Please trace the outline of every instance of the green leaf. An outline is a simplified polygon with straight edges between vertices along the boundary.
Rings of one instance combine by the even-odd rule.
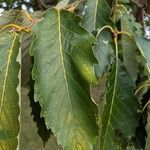
[[[102,121],[103,125],[102,124],[102,129],[101,144],[102,150],[104,149],[108,150],[112,147],[114,150],[117,149],[117,141],[115,141],[115,132],[118,130],[124,133],[128,136],[134,136],[134,134],[136,127],[138,123],[137,111],[138,109],[138,100],[134,97],[132,89],[133,85],[133,84],[126,71],[121,65],[116,63],[117,64],[113,64],[109,77],[108,81],[108,85],[106,95],[106,99],[107,103],[104,110]]]
[[[93,31],[98,28],[100,28],[106,25],[108,25],[109,22],[110,24],[110,19],[111,9],[108,2],[110,0],[86,0],[85,3],[85,15],[84,15],[82,24],[87,30],[91,32],[92,31]]]
[[[64,10],[50,9],[44,13],[44,19],[32,28],[36,35],[36,36],[31,48],[31,54],[34,58],[35,62],[32,75],[35,82],[35,99],[39,101],[42,109],[42,115],[45,119],[46,124],[48,129],[52,129],[52,132],[56,135],[58,139],[58,143],[63,145],[64,149],[67,150],[83,149],[88,150],[92,149],[96,136],[98,132],[98,128],[96,122],[95,116],[97,112],[97,108],[91,99],[89,86],[84,86],[85,82],[83,79],[91,78],[90,81],[95,80],[95,76],[93,74],[93,66],[94,58],[91,46],[91,43],[95,42],[95,38],[89,33],[85,30],[79,26],[80,18],[73,13]]]
[[[150,40],[144,38],[139,36],[136,36],[135,39],[137,43],[137,45],[143,57],[145,58],[146,62],[146,67],[149,73],[150,76],[150,53],[149,49],[150,45]]]
[[[135,40],[131,37],[127,35],[123,34],[122,35],[122,43],[123,59],[124,63],[127,70],[130,76],[133,80],[134,81],[136,81],[138,72],[138,68],[137,53],[137,49],[139,48],[137,48]],[[126,31],[129,32],[130,30],[130,26],[127,25],[126,21],[122,19],[121,22],[121,27],[122,31]]]
[[[132,13],[129,11],[127,9],[124,5],[120,5],[122,6],[118,7],[118,9],[117,9],[120,13],[117,14],[119,19],[121,19],[122,25],[122,26],[124,30],[125,31],[131,34],[132,35],[142,35],[142,25],[140,23],[136,22],[136,21]]]
[[[10,32],[1,32],[0,35],[0,149],[10,150],[16,150],[18,143],[18,139],[19,129],[20,127],[18,118],[19,116],[19,100],[20,88],[19,88],[18,89],[19,82],[18,76],[19,72],[19,64],[16,59],[17,59],[19,48],[20,46],[19,41],[19,37],[16,33]],[[17,93],[17,87],[18,91]]]
[[[107,104],[105,105],[104,112],[102,118],[102,133],[100,143],[101,146],[101,150],[107,150],[111,149],[115,150],[122,146],[126,144],[127,145],[126,141],[128,141],[127,137],[130,137],[135,135],[135,131],[138,124],[138,117],[137,110],[139,109],[139,105],[138,101],[134,95],[133,92],[133,87],[134,85],[132,81],[128,75],[124,67],[118,59],[117,57],[115,61],[116,62],[112,65],[108,79],[108,83],[106,91],[106,100]],[[118,133],[120,135],[121,133],[121,137],[118,137]]]
[[[99,136],[97,136],[96,143],[94,145],[93,150],[100,150],[101,148],[100,141],[102,126],[102,116],[104,109],[105,103],[106,105],[106,100],[105,95],[106,97],[106,91],[105,93],[106,89],[107,75],[107,73],[105,73],[99,80],[99,85],[97,86],[92,87],[91,91],[92,97],[96,102],[98,106],[99,111],[98,118],[99,132]]]
[[[146,146],[145,150],[149,150],[150,148],[150,105],[148,108],[148,123],[146,127],[148,135],[147,139]]]
[[[96,73],[98,77],[101,77],[106,70],[107,66],[110,64],[112,55],[113,55],[113,47],[112,45],[113,41],[111,33],[107,30],[109,29],[105,29],[103,30],[101,32],[101,29],[98,33],[97,37],[98,41],[94,48],[94,52],[96,59],[97,57],[98,62],[99,63],[95,65],[95,67]]]
[[[136,75],[137,71],[136,58],[135,59],[136,53],[136,46],[137,48],[146,61],[146,65],[145,65],[150,75],[150,55],[148,46],[149,48],[150,46],[150,40],[147,39],[142,36],[142,26],[137,22],[135,20],[132,15],[125,12],[124,10],[120,9],[121,12],[124,17],[121,18],[122,22],[122,30],[127,32],[132,35],[136,44],[134,47],[134,42],[129,39],[126,38],[125,41],[129,40],[128,41],[128,46],[124,51],[124,58],[126,59],[125,62],[127,69],[129,73],[132,77],[134,80],[136,76],[135,77],[134,72]],[[126,63],[127,61],[133,66],[128,66],[130,65]],[[129,55],[131,56],[135,56],[133,58],[129,57]],[[130,51],[129,53],[129,49],[131,50],[132,48],[132,52]],[[123,50],[125,47],[126,46],[123,46]],[[126,42],[121,42],[124,43]],[[126,51],[128,50],[128,52]],[[127,55],[126,53],[127,52]]]
[[[40,11],[36,11],[32,13],[28,14],[28,13],[22,10],[12,10],[8,11],[4,11],[2,14],[2,16],[0,16],[0,29],[7,25],[12,24],[14,24],[26,27],[32,27],[37,21],[42,19],[42,12]],[[29,20],[28,15],[32,16],[31,17],[34,21]]]
[[[123,56],[123,60],[127,70],[129,74],[133,81],[136,81],[137,80],[138,70],[139,72],[138,68],[137,53],[137,47],[135,42],[134,39],[131,38],[125,35],[123,35],[122,38],[122,44]]]

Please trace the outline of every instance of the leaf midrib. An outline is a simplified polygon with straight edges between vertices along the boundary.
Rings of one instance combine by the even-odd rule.
[[[139,49],[144,58],[145,58],[146,60],[145,55],[139,43],[137,42],[136,42]],[[147,62],[145,66],[146,66],[148,72],[150,75],[150,67],[147,61],[145,62]]]
[[[70,96],[68,83],[66,75],[67,74],[65,68],[64,62],[63,59],[64,61],[63,50],[62,41],[61,36],[62,38],[61,31],[61,22],[60,15],[60,11],[61,10],[57,9],[58,19],[58,32],[59,36],[58,34],[59,38],[59,45],[61,57],[62,67],[63,65],[64,78],[66,82],[65,81],[66,85],[66,86],[68,97],[71,110],[71,111],[73,118],[74,131],[76,132],[76,128],[75,125],[76,123],[75,122],[73,110],[71,102],[70,98],[71,100]],[[76,135],[75,134],[77,140],[78,140],[77,136],[77,132]]]
[[[17,34],[15,34],[14,39],[13,39],[11,47],[8,52],[9,52],[8,56],[7,65],[6,63],[6,68],[5,72],[3,85],[2,90],[2,94],[0,104],[0,113],[1,115],[2,111],[4,100],[5,92],[6,88],[6,84],[9,70],[9,66],[11,61],[11,57],[13,52],[13,50],[17,36]]]
[[[115,77],[114,86],[112,99],[111,104],[109,115],[108,122],[107,121],[106,131],[104,135],[103,148],[102,149],[104,150],[105,142],[106,142],[106,138],[108,133],[108,128],[110,124],[111,126],[110,120],[111,122],[112,110],[113,110],[115,97],[117,84],[118,74],[118,60],[119,62],[118,57],[118,45],[116,45],[115,51],[116,55],[115,53],[116,58],[116,62]]]
[[[98,0],[96,0],[96,5],[95,3],[96,7],[95,5],[96,8],[95,8],[94,21],[94,31],[96,28],[96,23],[97,17],[98,5]]]

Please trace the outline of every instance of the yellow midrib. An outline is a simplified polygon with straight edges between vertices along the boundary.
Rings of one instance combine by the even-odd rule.
[[[4,100],[5,92],[6,88],[6,84],[8,75],[9,67],[11,61],[11,57],[13,52],[13,48],[17,37],[17,35],[16,33],[12,43],[11,47],[8,52],[9,52],[8,57],[6,68],[5,75],[4,76],[4,80],[2,90],[2,94],[0,104],[0,113],[1,115],[2,111]]]
[[[65,66],[63,60],[64,56],[63,58],[63,48],[62,44],[61,40],[62,42],[61,35],[61,22],[60,15],[60,11],[61,10],[57,9],[58,17],[58,25],[59,39],[59,44],[61,57],[63,69],[64,71],[64,78],[66,82],[65,81],[67,90],[69,101],[69,103],[70,105],[73,118],[74,132],[76,132],[76,128],[75,124],[77,123],[75,123],[74,114],[72,107],[70,95],[69,92],[70,94],[67,80]],[[78,142],[80,142],[78,139],[77,132],[75,135]]]
[[[96,28],[96,22],[97,16],[98,4],[98,0],[96,0],[96,5],[94,17],[94,31]]]

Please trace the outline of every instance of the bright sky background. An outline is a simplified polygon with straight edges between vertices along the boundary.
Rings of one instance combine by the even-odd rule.
[[[27,8],[23,3],[22,8],[22,10],[27,10]],[[1,3],[2,6],[5,7],[7,6],[5,2]],[[4,10],[3,8],[0,8],[0,16],[1,14]],[[34,11],[32,7],[31,9],[30,7],[29,12],[33,12]],[[14,6],[17,7],[17,3],[14,3]],[[26,0],[24,1],[29,2],[31,0]]]

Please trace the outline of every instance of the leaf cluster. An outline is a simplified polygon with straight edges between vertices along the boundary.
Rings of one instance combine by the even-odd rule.
[[[150,42],[145,36],[144,26],[138,22],[133,10],[135,5],[133,1],[123,0],[93,0],[72,2],[68,0],[64,0],[59,2],[54,8],[50,8],[43,12],[35,12],[30,14],[21,10],[12,10],[4,12],[0,18],[0,149],[17,149],[20,124],[18,119],[21,109],[19,105],[21,101],[20,96],[21,93],[20,86],[25,86],[30,79],[29,77],[32,67],[32,77],[34,89],[32,89],[32,97],[36,103],[32,103],[33,107],[33,113],[37,115],[34,118],[42,118],[43,126],[49,130],[44,129],[45,133],[38,131],[45,143],[51,130],[64,150],[104,150],[149,149],[149,126],[150,82],[150,51],[149,53]],[[35,109],[39,109],[36,114]],[[19,75],[21,70],[22,76]]]

